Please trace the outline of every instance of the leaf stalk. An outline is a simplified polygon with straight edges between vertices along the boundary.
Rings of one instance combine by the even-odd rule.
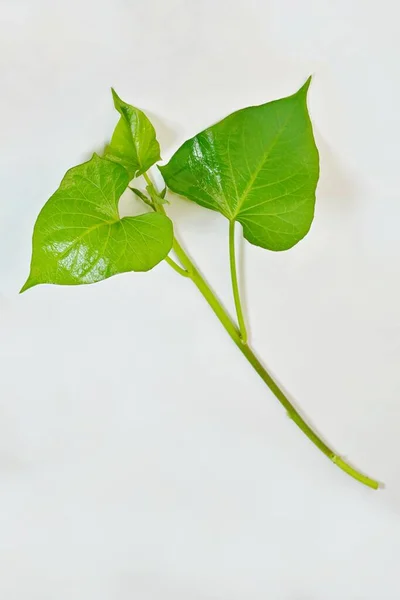
[[[246,344],[248,337],[241,301],[238,282],[236,263],[235,238],[235,221],[231,220],[229,223],[229,251],[230,267],[232,287],[236,311],[242,343]]]

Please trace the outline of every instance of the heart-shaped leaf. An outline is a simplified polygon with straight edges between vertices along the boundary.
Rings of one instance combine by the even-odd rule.
[[[171,221],[164,215],[153,213],[119,219],[118,200],[128,185],[128,174],[122,166],[93,155],[92,160],[68,170],[58,189],[44,206],[37,219],[33,235],[33,249],[30,276],[21,291],[42,283],[69,285],[94,283],[116,274],[131,271],[146,271],[152,268],[168,255],[172,245],[173,233]]]
[[[121,117],[114,131],[110,144],[107,148],[105,157],[121,164],[125,167],[128,172],[130,179],[141,175],[160,159],[160,147],[156,137],[156,133],[154,128],[147,116],[140,110],[122,101],[114,90],[112,90],[114,104]]]
[[[203,206],[218,211],[230,220],[237,220],[242,224],[245,238],[253,244],[272,250],[285,250],[293,246],[307,234],[313,220],[316,188],[319,175],[319,161],[306,101],[310,80],[294,95],[258,106],[246,108],[236,112],[185,142],[174,155],[166,166],[159,167],[166,183],[171,190]]]

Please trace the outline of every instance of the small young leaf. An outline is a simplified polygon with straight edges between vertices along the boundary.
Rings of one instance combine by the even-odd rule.
[[[160,146],[157,140],[155,129],[146,116],[142,111],[121,100],[121,99],[113,88],[112,93],[115,107],[121,116],[114,131],[111,141],[106,151],[106,158],[122,164],[128,172],[130,179],[140,176],[155,163],[161,159],[160,152]]]
[[[165,193],[163,197],[162,193],[158,194],[152,183],[151,184],[146,186],[146,189],[153,202],[155,206],[160,205],[169,204],[169,203],[165,198]]]
[[[159,167],[167,185],[171,190],[203,206],[220,212],[230,220],[237,220],[242,224],[245,238],[251,243],[272,250],[285,250],[293,246],[307,234],[313,220],[316,188],[319,175],[319,160],[306,103],[310,78],[301,89],[293,95],[279,100],[237,111],[218,123],[185,142],[174,155],[166,166]]]
[[[92,160],[68,170],[58,189],[44,206],[37,219],[33,235],[33,250],[30,275],[21,291],[42,283],[69,285],[94,283],[116,274],[131,271],[147,271],[163,260],[171,249],[173,236],[172,223],[166,216],[154,213],[120,219],[118,212],[118,200],[128,184],[128,174],[122,166],[93,155]]]
[[[105,157],[124,166],[128,172],[130,180],[141,175],[160,159],[160,147],[156,137],[155,129],[145,114],[140,110],[122,101],[114,90],[112,89],[115,108],[122,115],[115,129],[109,146],[106,151]]]

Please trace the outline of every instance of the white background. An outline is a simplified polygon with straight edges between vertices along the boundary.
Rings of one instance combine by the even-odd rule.
[[[399,166],[400,94],[398,4],[395,0],[67,0],[1,0],[0,73],[1,202],[0,229],[0,597],[9,600],[395,600],[400,597],[399,561],[400,551],[400,170]],[[258,353],[333,447],[387,487],[377,493],[363,487],[336,468],[301,434],[239,353],[193,286],[164,264],[147,274],[125,274],[93,286],[70,288],[43,286],[17,295],[28,273],[32,227],[39,211],[66,171],[102,148],[117,121],[109,89],[112,84],[123,98],[147,111],[157,128],[165,160],[185,138],[238,108],[287,95],[296,90],[313,73],[309,104],[321,156],[322,169],[315,222],[310,235],[291,252],[276,254],[245,245],[243,270],[252,340]],[[173,197],[170,210],[182,239],[230,309],[226,222],[219,215]]]

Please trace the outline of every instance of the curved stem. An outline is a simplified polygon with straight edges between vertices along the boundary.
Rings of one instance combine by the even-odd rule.
[[[208,284],[193,264],[178,242],[174,240],[174,249],[179,259],[188,271],[192,280],[212,309],[236,345],[281,404],[286,410],[288,415],[316,447],[335,464],[345,472],[361,483],[373,489],[379,489],[379,482],[367,476],[355,469],[334,452],[307,423],[259,360],[247,343],[243,343],[240,332],[232,321]]]
[[[234,323],[217,297],[207,282],[176,239],[174,237],[173,250],[191,279],[205,299],[235,344],[261,378],[286,410],[288,415],[314,445],[328,458],[342,470],[361,483],[373,489],[379,489],[379,482],[361,473],[336,454],[308,424],[262,364],[248,344],[243,342],[240,331]],[[164,208],[160,205],[156,209],[165,214]]]
[[[235,242],[235,221],[229,221],[229,251],[230,267],[232,286],[233,293],[237,317],[238,320],[242,343],[246,343],[248,337],[242,308],[238,283],[236,263]]]
[[[172,259],[168,256],[164,259],[176,272],[185,277],[189,277],[189,275],[188,271],[187,271],[181,267]]]
[[[176,272],[185,277],[189,277],[188,271],[184,269],[180,266],[172,259],[168,256],[164,259]],[[144,172],[143,176],[147,184],[149,189],[151,189],[158,197],[159,195],[152,181],[147,172]],[[149,204],[154,210],[165,214],[165,210],[163,209],[161,204],[158,208],[153,204]]]

